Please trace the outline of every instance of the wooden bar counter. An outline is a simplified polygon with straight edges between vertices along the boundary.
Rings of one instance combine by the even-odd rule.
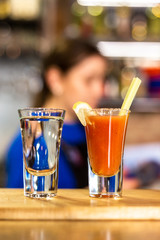
[[[0,240],[3,239],[29,239],[41,240],[48,239],[80,239],[99,240],[103,239],[108,240],[116,239],[133,240],[143,239],[147,240],[160,239],[160,191],[156,190],[127,190],[123,192],[123,197],[120,199],[100,199],[90,198],[88,195],[88,189],[82,190],[59,189],[57,197],[50,200],[40,199],[32,199],[24,197],[22,189],[0,189]]]

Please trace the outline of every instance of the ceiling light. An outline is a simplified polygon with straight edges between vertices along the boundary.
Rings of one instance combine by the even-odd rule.
[[[101,41],[97,45],[101,53],[105,56],[115,58],[144,58],[148,59],[151,58],[153,59],[160,60],[160,43],[156,42],[107,42]]]
[[[103,6],[116,7],[120,6],[137,7],[152,7],[160,2],[158,1],[160,0],[77,0],[77,1],[80,5],[87,6]]]

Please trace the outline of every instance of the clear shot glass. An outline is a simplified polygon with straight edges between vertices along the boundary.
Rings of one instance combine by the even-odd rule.
[[[60,147],[62,131],[65,113],[65,110],[61,109],[41,108],[28,108],[24,109],[20,109],[18,110],[20,121],[22,139],[23,147],[23,167],[24,189],[24,195],[28,197],[37,198],[50,198],[56,196],[57,192],[58,184],[58,168]]]

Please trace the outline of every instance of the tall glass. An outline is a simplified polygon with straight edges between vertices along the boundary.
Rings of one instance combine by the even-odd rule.
[[[64,119],[65,111],[61,109],[33,108],[28,108],[26,109],[19,109],[18,111],[20,120],[22,140],[23,144],[23,162],[24,170],[23,174],[24,182],[24,195],[29,197],[38,198],[51,198],[57,194],[58,178],[58,167],[60,146],[63,123]]]
[[[98,108],[100,109],[85,110],[85,114],[86,124],[85,129],[86,133],[87,143],[89,162],[89,195],[92,197],[120,197],[122,192],[123,168],[123,155],[125,139],[128,120],[129,115],[130,111],[126,110],[116,109]]]

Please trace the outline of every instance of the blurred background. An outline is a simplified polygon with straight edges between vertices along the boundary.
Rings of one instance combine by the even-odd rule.
[[[32,106],[34,97],[42,89],[41,72],[41,59],[43,55],[50,51],[51,47],[60,39],[64,37],[75,38],[82,37],[96,43],[102,54],[109,59],[108,68],[105,85],[105,97],[100,101],[100,106],[111,107],[120,107],[131,80],[135,75],[142,79],[142,85],[132,107],[132,113],[130,117],[127,134],[125,156],[125,167],[134,169],[144,163],[152,163],[140,173],[143,178],[143,174],[150,172],[150,182],[153,188],[159,186],[159,181],[154,182],[154,178],[160,163],[160,72],[160,5],[154,1],[130,1],[119,1],[62,0],[0,0],[0,186],[4,186],[5,180],[4,157],[10,142],[13,136],[19,127],[19,123],[17,109],[23,107]],[[97,6],[97,2],[101,2],[101,6]]]

